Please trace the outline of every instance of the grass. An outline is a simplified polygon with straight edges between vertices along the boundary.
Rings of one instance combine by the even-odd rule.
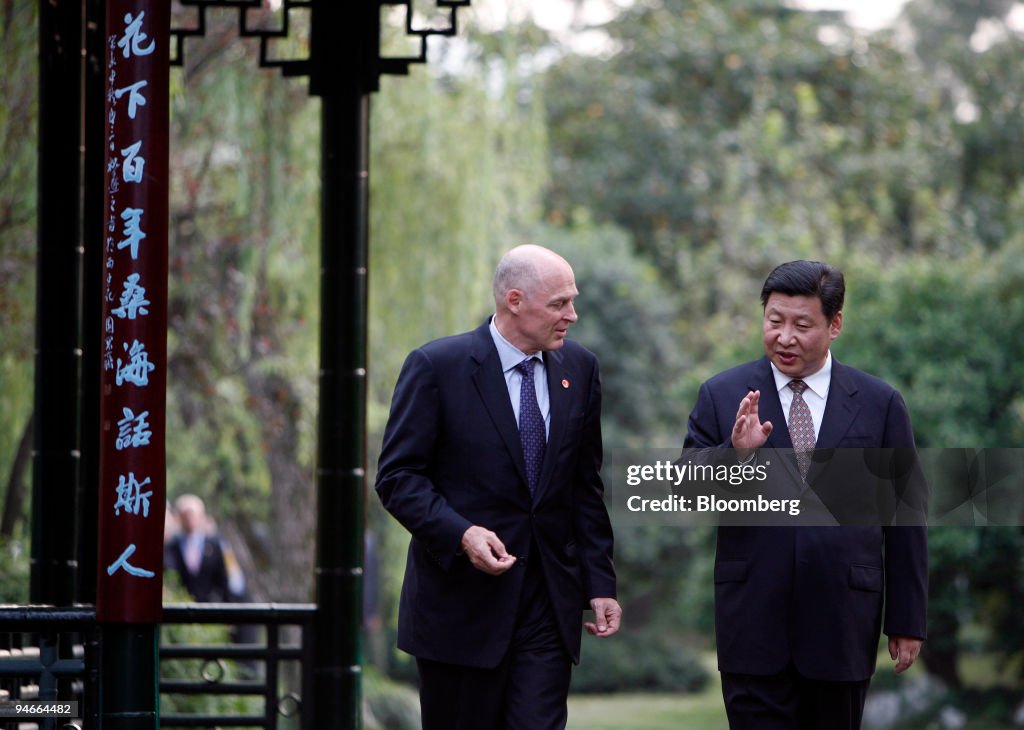
[[[698,694],[636,693],[592,695],[571,695],[569,699],[569,718],[567,730],[679,730],[728,730],[721,692],[720,683],[713,652],[701,656],[710,673],[710,680],[706,689]],[[961,670],[969,686],[980,688],[1014,688],[1020,686],[1011,666],[999,671],[992,655],[970,654],[961,658]],[[901,680],[882,675],[892,674],[892,664],[887,654],[880,653],[874,688],[881,689],[899,684]],[[908,674],[923,673],[923,667],[915,666]]]
[[[727,730],[728,726],[720,695],[708,697],[703,693],[698,695],[646,694],[624,694],[612,696],[575,696],[570,698],[568,730],[677,730],[682,727],[691,730]]]
[[[695,694],[635,693],[608,695],[571,695],[569,699],[569,717],[567,730],[677,730],[682,727],[691,730],[724,730],[728,729],[714,654],[704,655],[704,661],[711,673],[708,685],[702,692]]]
[[[1006,688],[1008,689],[1021,688],[1021,681],[1019,677],[1019,668],[1020,660],[1009,663],[1001,668],[998,663],[998,657],[991,654],[975,653],[965,653],[960,657],[959,666],[961,677],[968,686],[980,689]]]
[[[706,690],[693,694],[674,694],[662,692],[599,694],[569,694],[569,717],[567,730],[716,730],[728,730],[720,680],[713,652],[701,653],[701,661],[709,671],[709,682]],[[962,668],[965,677],[971,685],[1019,687],[1010,671],[998,672],[991,656],[973,655],[965,658]],[[409,716],[401,722],[392,722],[398,709],[380,701],[374,705],[375,714],[381,722],[368,724],[367,728],[400,727],[418,727],[418,709],[416,691],[400,685],[404,697],[400,697],[401,712]],[[891,679],[892,665],[888,653],[879,654],[879,669],[871,688],[881,689],[897,686],[903,678]],[[368,694],[380,694],[382,679],[370,679],[367,684],[378,688]],[[924,673],[923,667],[914,667],[908,674]],[[995,725],[978,725],[992,729]]]

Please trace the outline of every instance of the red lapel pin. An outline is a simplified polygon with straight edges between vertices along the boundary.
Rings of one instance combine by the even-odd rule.
[[[561,380],[561,384],[564,389],[568,389],[570,385],[569,381],[566,379]]]

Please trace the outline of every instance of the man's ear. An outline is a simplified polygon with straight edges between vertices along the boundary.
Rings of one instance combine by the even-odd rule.
[[[514,288],[507,290],[505,297],[505,304],[507,309],[511,312],[517,314],[524,299],[523,291]]]
[[[834,317],[830,324],[830,335],[832,340],[838,337],[842,328],[842,312],[840,311]]]

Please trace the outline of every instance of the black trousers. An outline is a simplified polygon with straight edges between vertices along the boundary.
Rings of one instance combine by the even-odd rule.
[[[835,682],[809,679],[801,676],[791,663],[782,673],[765,676],[723,672],[721,676],[724,700],[731,730],[859,730],[870,679],[858,682]]]
[[[567,699],[571,675],[571,660],[558,633],[550,600],[540,566],[531,560],[524,568],[527,572],[518,612],[516,629],[509,651],[497,668],[487,669],[454,665],[417,658],[420,681],[420,699],[423,730],[563,730],[567,722]]]

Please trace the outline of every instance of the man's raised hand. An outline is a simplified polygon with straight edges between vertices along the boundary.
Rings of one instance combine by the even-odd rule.
[[[731,437],[732,445],[737,452],[737,456],[740,461],[745,461],[752,452],[763,446],[771,432],[773,427],[770,421],[760,422],[758,410],[760,394],[759,389],[750,392],[744,397],[739,406]]]

